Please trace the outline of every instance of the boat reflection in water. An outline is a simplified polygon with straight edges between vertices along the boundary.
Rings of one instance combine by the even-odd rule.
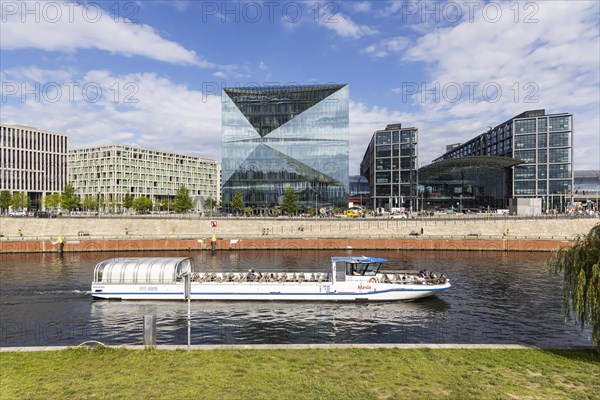
[[[437,297],[405,302],[361,303],[299,302],[217,301],[191,303],[192,325],[191,332],[192,344],[255,344],[278,343],[340,343],[375,342],[384,343],[419,342],[432,336],[431,328],[437,321],[445,319],[449,306],[447,302]],[[132,302],[110,301],[91,301],[91,319],[98,325],[98,333],[102,333],[110,343],[126,341],[130,344],[142,344],[142,323],[144,314],[157,314],[157,343],[183,343],[187,335],[187,305],[183,302],[136,301]]]

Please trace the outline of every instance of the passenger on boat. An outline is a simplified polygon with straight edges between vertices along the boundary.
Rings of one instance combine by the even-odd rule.
[[[247,279],[249,282],[254,282],[252,281],[256,280],[257,276],[253,268],[251,268],[248,270]]]

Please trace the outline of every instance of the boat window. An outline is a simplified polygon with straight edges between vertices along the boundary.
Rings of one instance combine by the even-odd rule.
[[[95,281],[98,282],[102,282],[102,279],[105,267],[107,262],[105,261],[96,266],[95,277]]]
[[[369,273],[369,269],[370,263],[347,263],[346,266],[346,274],[348,275],[359,276],[368,275]]]
[[[372,275],[370,276],[376,275],[381,265],[381,263],[368,263],[370,264],[366,264],[364,275]]]

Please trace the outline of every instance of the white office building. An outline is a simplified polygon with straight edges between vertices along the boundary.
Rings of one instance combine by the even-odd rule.
[[[25,126],[0,124],[0,191],[23,192],[29,197],[29,209],[43,209],[42,198],[49,194],[62,192],[67,181],[67,138],[66,134],[47,131]]]
[[[144,196],[152,199],[155,211],[160,204],[167,204],[172,200],[180,186],[185,186],[189,191],[192,198],[196,200],[196,209],[202,212],[202,206],[208,197],[219,201],[219,176],[217,161],[192,156],[147,149],[126,145],[112,145],[76,149],[69,151],[69,181],[83,200],[87,196],[96,196],[103,212],[122,212],[124,197],[128,194],[134,198]]]

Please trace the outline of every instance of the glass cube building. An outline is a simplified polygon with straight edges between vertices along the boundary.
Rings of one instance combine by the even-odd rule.
[[[300,199],[300,208],[345,207],[348,201],[349,95],[349,85],[334,84],[328,85],[231,88],[222,89],[222,202],[225,209],[230,206],[235,192],[242,193],[245,206],[258,210],[280,205],[286,187],[291,186]]]

